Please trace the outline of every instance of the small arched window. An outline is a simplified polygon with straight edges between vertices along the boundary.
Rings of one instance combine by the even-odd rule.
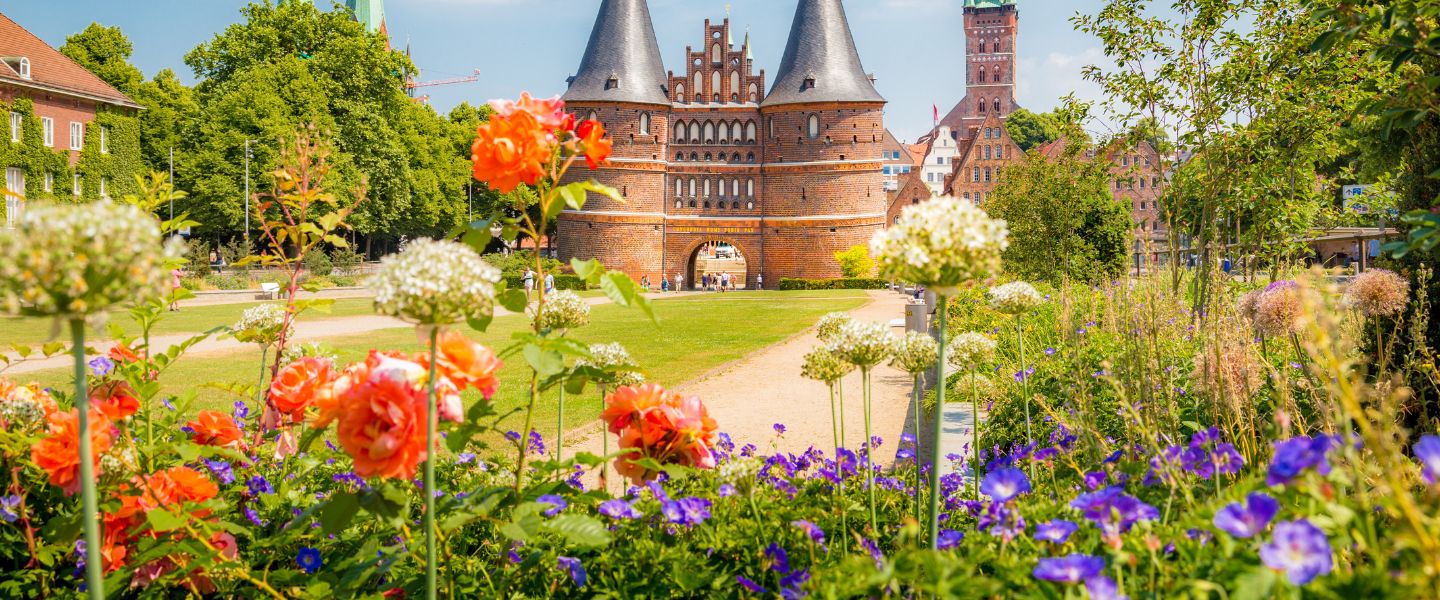
[[[991,159],[991,146],[987,145],[983,147],[983,159]]]
[[[998,53],[1000,52],[1001,47],[999,42],[997,41],[996,41],[992,44],[993,52]]]
[[[649,112],[641,112],[639,119],[639,133],[642,135],[650,135],[651,116]]]
[[[677,162],[681,162],[684,160],[684,156],[683,152],[677,152],[675,160]]]
[[[711,87],[709,91],[713,94],[717,96],[721,93],[721,76],[720,71],[713,71],[711,75]]]
[[[732,96],[738,93],[741,88],[740,81],[740,77],[738,71],[731,71],[730,76],[730,86],[729,91],[731,92]]]
[[[767,127],[768,129],[768,135],[770,138],[774,138],[775,134],[774,122],[774,118],[772,117],[768,119]]]
[[[726,195],[726,188],[727,190],[726,182],[723,178],[718,181],[718,195],[722,197]]]
[[[993,81],[998,83],[1002,81],[1002,72],[998,69],[993,73]]]
[[[994,112],[1001,112],[1001,104],[998,98],[993,101],[993,108]]]
[[[732,195],[738,196],[741,195],[741,189],[740,182],[737,177],[737,179],[732,179],[731,184]]]
[[[675,123],[675,143],[684,143],[686,138],[687,130],[686,124],[682,121]]]
[[[707,121],[704,125],[703,134],[703,142],[709,144],[714,142],[715,136],[715,132],[713,123]]]
[[[753,120],[746,123],[746,134],[745,139],[749,142],[756,142],[756,126]]]
[[[703,196],[708,198],[711,194],[711,182],[709,179],[705,179],[703,185]]]
[[[24,79],[31,79],[31,63],[27,57],[21,57],[19,61],[19,76]]]
[[[987,108],[986,100],[982,97],[979,101],[979,112],[983,113],[986,112],[986,106]]]
[[[585,119],[591,121],[598,121],[596,112],[592,110],[593,111],[589,111]]]
[[[753,152],[749,152],[751,153],[747,153],[746,160],[747,163],[754,163],[755,161],[755,156]]]
[[[818,137],[820,133],[820,121],[819,116],[815,114],[811,114],[808,119],[808,135],[812,140]]]
[[[677,198],[682,195],[683,191],[683,181],[677,178],[675,182],[675,195]]]
[[[746,193],[747,196],[752,197],[754,196],[754,183],[755,183],[753,179],[747,180]]]
[[[676,97],[678,102],[685,103],[688,99],[685,92],[685,84],[677,84],[676,89]]]
[[[712,45],[711,61],[716,63],[722,62],[721,45],[718,43]]]
[[[986,67],[982,65],[979,69],[979,76],[978,80],[981,84],[985,81],[986,75]]]
[[[755,83],[750,83],[748,90],[748,94],[749,102],[758,102],[758,87]]]
[[[738,144],[743,141],[743,132],[742,127],[739,121],[734,121],[731,125],[731,138],[733,142]]]
[[[695,71],[693,78],[693,87],[697,98],[697,102],[701,101],[703,89],[703,74],[699,71]]]
[[[688,184],[689,196],[696,196],[696,181],[694,178],[690,178]]]
[[[728,126],[722,122],[719,126],[718,137],[718,142],[722,144],[728,143],[729,139],[729,130]]]
[[[689,126],[689,131],[690,143],[700,143],[701,139],[701,125],[697,122],[692,122]]]

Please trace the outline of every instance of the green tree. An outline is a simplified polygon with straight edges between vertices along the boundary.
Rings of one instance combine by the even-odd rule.
[[[875,264],[866,245],[854,245],[846,250],[834,253],[834,257],[837,262],[844,277],[850,278],[865,277],[870,277],[874,273]]]
[[[1036,113],[1022,108],[1013,112],[1007,117],[1005,125],[1010,136],[1022,150],[1027,151],[1045,143],[1059,139],[1061,132],[1061,125],[1054,113]]]
[[[132,94],[144,79],[142,73],[129,62],[134,46],[118,27],[92,23],[83,31],[68,36],[59,49],[61,53],[96,75],[123,93]]]
[[[1109,164],[1084,158],[1088,145],[1081,142],[1070,142],[1053,158],[1028,153],[1019,163],[1006,168],[995,191],[987,195],[984,207],[991,215],[1009,222],[1010,243],[1003,255],[1005,270],[1025,278],[1055,281],[1071,279],[1098,281],[1120,275],[1125,268],[1132,225],[1128,207],[1114,200],[1110,188]]]
[[[183,162],[187,157],[187,132],[191,132],[199,115],[199,107],[192,90],[181,82],[173,71],[164,68],[150,80],[139,84],[132,97],[146,109],[140,113],[140,134],[141,156],[150,171],[164,171],[168,170],[170,150],[175,149],[177,162]]]

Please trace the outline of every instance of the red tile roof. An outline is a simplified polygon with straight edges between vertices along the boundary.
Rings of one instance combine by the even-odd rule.
[[[86,69],[82,67],[3,14],[0,14],[0,58],[7,59],[0,62],[0,83],[11,84],[73,95],[122,106],[139,107],[134,101]],[[22,78],[16,68],[11,66],[12,62],[17,64],[20,57],[28,58],[30,65],[30,79]]]

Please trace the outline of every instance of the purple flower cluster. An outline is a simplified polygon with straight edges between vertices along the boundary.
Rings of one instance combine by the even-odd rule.
[[[979,516],[977,525],[979,529],[987,531],[992,535],[1009,541],[1022,534],[1026,527],[1026,523],[1019,511],[1010,505],[1010,501],[1021,494],[1029,492],[1032,488],[1024,472],[1013,468],[1002,468],[990,472],[981,482],[980,491],[992,499],[990,503]]]
[[[828,552],[828,547],[825,542],[826,534],[818,525],[810,521],[804,520],[791,521],[791,525],[801,529],[813,543],[817,544]]]
[[[1123,486],[1112,486],[1099,491],[1080,494],[1068,506],[1082,511],[1085,518],[1099,527],[1106,538],[1113,538],[1127,531],[1138,521],[1159,519],[1160,515],[1156,508],[1124,492]]]
[[[1032,572],[1033,577],[1042,580],[1068,584],[1083,583],[1091,600],[1121,600],[1127,597],[1120,594],[1115,581],[1101,574],[1105,567],[1104,558],[1082,554],[1072,554],[1066,556],[1041,558]]]
[[[1215,526],[1235,537],[1244,539],[1253,537],[1263,532],[1279,511],[1279,502],[1263,492],[1253,492],[1247,496],[1245,503],[1232,503],[1220,509],[1212,520]]]
[[[1287,484],[1308,470],[1313,469],[1321,475],[1327,475],[1331,469],[1328,459],[1329,451],[1341,445],[1338,438],[1323,434],[1319,434],[1311,437],[1300,436],[1275,443],[1273,457],[1267,473],[1266,484],[1274,486]]]
[[[1428,484],[1435,485],[1440,478],[1440,436],[1428,434],[1421,437],[1414,447],[1414,453],[1422,468],[1422,477]]]
[[[587,574],[581,561],[577,558],[562,556],[557,558],[557,567],[569,576],[576,588],[582,589],[586,586],[587,580]]]
[[[568,503],[563,497],[553,494],[546,494],[538,497],[535,502],[551,505],[545,510],[543,515],[552,517],[568,507]]]
[[[1187,447],[1179,455],[1181,466],[1184,471],[1199,476],[1202,480],[1207,480],[1216,473],[1234,475],[1244,467],[1245,461],[1232,444],[1224,441],[1218,429],[1213,427],[1208,430],[1194,433]]]
[[[779,588],[779,596],[786,600],[796,600],[807,595],[802,588],[810,577],[807,569],[798,569],[792,570],[788,558],[788,553],[776,543],[772,542],[765,548],[764,553],[770,570],[780,575]],[[754,594],[765,595],[769,593],[767,589],[756,582],[742,575],[736,575],[736,581],[748,591]]]
[[[1296,585],[1305,585],[1317,577],[1329,573],[1333,568],[1332,550],[1325,533],[1305,519],[1277,523],[1271,542],[1261,546],[1259,554],[1262,561],[1268,567],[1285,572],[1289,581]]]
[[[1042,541],[1047,541],[1056,544],[1063,544],[1067,542],[1070,536],[1074,534],[1078,529],[1079,525],[1071,521],[1065,520],[1054,520],[1049,522],[1043,523],[1037,526],[1033,537],[1037,540]]]
[[[698,497],[690,497],[677,500],[666,499],[662,501],[661,510],[662,515],[671,523],[689,527],[701,524],[710,518],[711,501],[707,499]]]

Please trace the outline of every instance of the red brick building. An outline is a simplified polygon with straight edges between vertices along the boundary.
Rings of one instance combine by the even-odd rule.
[[[653,279],[682,275],[693,285],[697,258],[703,248],[734,247],[746,260],[745,284],[754,285],[759,274],[771,288],[783,277],[839,277],[840,271],[831,254],[868,241],[885,223],[883,99],[862,67],[840,0],[800,0],[780,67],[767,94],[765,71],[755,71],[747,39],[736,47],[728,21],[704,23],[702,44],[686,48],[683,71],[665,71],[645,0],[604,0],[579,69],[563,97],[578,117],[601,120],[616,142],[611,163],[593,171],[577,167],[574,178],[593,177],[622,191],[626,204],[591,195],[584,210],[561,214],[557,234],[560,259],[596,258],[608,267]]]
[[[140,108],[135,102],[4,15],[0,13],[0,113],[5,120],[4,139],[0,141],[0,167],[5,171],[5,226],[10,227],[23,211],[25,199],[64,197],[107,197],[133,187],[133,176],[138,170],[138,132],[135,115]]]
[[[1146,242],[1158,247],[1164,246],[1168,235],[1164,219],[1158,204],[1164,175],[1161,156],[1154,146],[1143,140],[1133,147],[1110,144],[1097,151],[1092,149],[1086,152],[1085,157],[1092,160],[1102,153],[1108,163],[1111,177],[1110,186],[1113,198],[1129,208],[1134,222],[1134,239]],[[1036,150],[1044,157],[1058,156],[1069,142],[1063,138],[1043,145]]]

